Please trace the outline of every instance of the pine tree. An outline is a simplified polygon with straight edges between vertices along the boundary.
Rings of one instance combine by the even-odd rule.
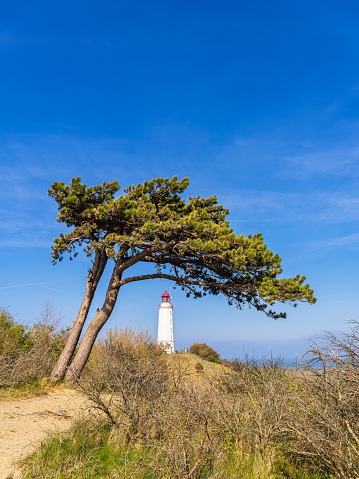
[[[279,278],[282,272],[280,256],[267,249],[260,233],[246,237],[236,235],[226,219],[228,210],[219,205],[215,196],[209,198],[191,197],[186,201],[181,195],[189,185],[188,177],[180,180],[176,176],[171,179],[158,178],[124,189],[124,194],[114,199],[114,194],[118,188],[117,181],[90,188],[80,182],[80,178],[73,179],[69,187],[62,183],[54,183],[49,193],[58,203],[60,212],[57,220],[75,228],[71,232],[56,239],[53,248],[53,261],[61,260],[65,252],[75,257],[78,246],[83,246],[87,255],[96,257],[88,279],[97,278],[97,284],[101,276],[95,266],[102,259],[105,267],[108,258],[113,262],[113,269],[103,305],[85,332],[71,365],[68,351],[51,374],[53,380],[63,378],[67,368],[65,379],[72,380],[82,372],[98,334],[110,316],[116,303],[120,288],[128,283],[159,278],[171,280],[185,291],[188,297],[198,298],[210,294],[223,294],[230,305],[234,304],[239,308],[249,305],[275,319],[287,315],[268,308],[278,302],[289,303],[294,306],[303,301],[314,303],[315,299],[309,285],[304,284],[305,277],[298,275],[290,279]],[[153,265],[153,273],[131,276],[131,267],[142,262]],[[86,298],[87,313],[94,295]],[[77,344],[74,340],[71,345],[72,354]],[[93,292],[96,288],[91,284]]]

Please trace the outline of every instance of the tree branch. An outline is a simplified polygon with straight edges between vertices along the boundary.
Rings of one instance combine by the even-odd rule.
[[[223,285],[217,282],[212,282],[196,281],[167,274],[159,273],[144,275],[129,277],[121,280],[120,286],[133,282],[151,279],[157,279],[155,278],[163,279],[167,279],[182,284],[186,285],[208,287],[226,289],[230,289],[236,292],[235,288],[228,285]]]
[[[165,245],[155,246],[146,249],[142,251],[136,255],[124,261],[121,266],[118,272],[121,273],[136,263],[140,261],[143,261],[146,257],[155,253],[173,246],[175,243],[175,241],[173,241],[168,244]]]

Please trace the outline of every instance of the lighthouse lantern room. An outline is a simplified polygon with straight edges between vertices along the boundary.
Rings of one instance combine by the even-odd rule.
[[[161,345],[166,353],[170,354],[174,353],[174,346],[173,323],[173,307],[171,303],[171,297],[166,290],[165,292],[161,297],[161,303],[159,306],[158,325],[157,344]]]

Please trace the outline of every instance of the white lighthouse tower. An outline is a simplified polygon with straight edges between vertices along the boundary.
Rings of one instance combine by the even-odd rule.
[[[161,297],[161,304],[159,305],[158,328],[157,340],[157,344],[162,345],[166,353],[170,354],[174,353],[174,346],[173,323],[173,307],[171,303],[171,297],[166,291]]]

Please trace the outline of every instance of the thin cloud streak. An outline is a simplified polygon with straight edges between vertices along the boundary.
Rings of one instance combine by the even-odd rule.
[[[358,233],[343,237],[339,239],[325,244],[309,250],[299,254],[299,255],[296,256],[299,257],[310,253],[327,247],[341,243],[348,239],[356,237],[359,237],[359,233]]]
[[[321,149],[318,147],[313,151],[309,151],[301,155],[285,156],[283,159],[289,167],[282,169],[282,175],[287,176],[293,176],[298,178],[298,176],[329,175],[341,177],[351,175],[356,176],[358,159],[358,145],[351,146],[353,147],[340,148],[340,147],[329,150]]]
[[[45,289],[57,292],[62,294],[66,294],[65,292],[54,288],[44,287],[46,286],[40,286],[44,289]]]
[[[241,189],[236,196],[229,196],[223,195],[220,199],[241,222],[250,222],[275,223],[296,222],[299,220],[308,222],[336,223],[351,222],[358,221],[359,217],[359,199],[356,193],[351,194],[340,192],[319,190],[315,193],[311,192],[307,193],[268,191]]]
[[[10,289],[24,287],[31,286],[35,286],[47,284],[53,284],[54,282],[50,281],[52,282],[44,282],[30,283],[17,285],[5,286],[0,286],[0,290]],[[49,289],[48,287],[47,289]],[[59,292],[61,292],[60,290]]]

